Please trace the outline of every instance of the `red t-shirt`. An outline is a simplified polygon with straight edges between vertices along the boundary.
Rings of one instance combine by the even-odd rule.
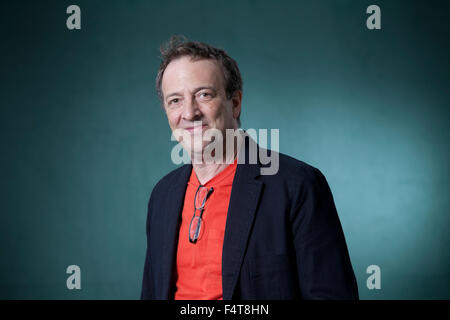
[[[202,217],[202,224],[198,240],[195,244],[189,242],[189,226],[194,213],[194,196],[200,184],[194,170],[192,170],[185,195],[181,226],[179,232],[176,269],[176,285],[175,300],[215,300],[223,298],[222,285],[222,251],[226,222],[227,214],[233,181],[237,165],[237,159],[204,185],[209,189],[213,186],[214,190],[206,200]],[[200,214],[198,209],[196,215]]]

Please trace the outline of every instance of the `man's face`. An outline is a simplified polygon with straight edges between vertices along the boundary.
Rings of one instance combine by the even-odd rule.
[[[162,80],[162,89],[165,109],[172,132],[177,129],[186,129],[192,136],[194,133],[194,121],[201,121],[202,126],[195,127],[195,134],[200,133],[212,128],[220,130],[225,138],[225,129],[237,129],[238,127],[236,118],[240,115],[242,93],[237,91],[231,99],[227,99],[225,89],[223,73],[218,62],[211,59],[193,60],[189,57],[181,57],[169,63],[165,70]],[[209,142],[205,141],[202,145],[202,150]]]

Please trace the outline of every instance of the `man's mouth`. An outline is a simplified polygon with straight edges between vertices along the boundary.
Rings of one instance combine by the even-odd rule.
[[[200,132],[204,130],[207,127],[206,123],[205,125],[201,125],[195,126],[184,128],[186,130],[191,133],[197,132],[198,131]]]

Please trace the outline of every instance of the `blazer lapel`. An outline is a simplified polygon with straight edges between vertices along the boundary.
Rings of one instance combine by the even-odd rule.
[[[184,198],[188,182],[192,168],[192,164],[187,164],[182,167],[180,173],[174,177],[173,181],[171,181],[173,188],[167,195],[163,204],[164,218],[164,223],[160,227],[165,229],[166,231],[162,240],[163,254],[161,261],[161,283],[159,295],[162,300],[171,299],[174,278],[173,277],[173,273],[177,250],[179,227],[179,225],[184,202]]]
[[[244,140],[244,148],[241,148],[238,159],[238,164],[234,178],[227,217],[223,248],[222,261],[222,275],[223,299],[228,300],[232,299],[240,272],[241,267],[246,249],[248,240],[253,222],[263,183],[253,178],[260,175],[260,167],[258,163],[254,164],[249,164],[249,146],[257,149],[257,144],[249,137]],[[241,157],[245,157],[245,163],[240,164]],[[244,155],[240,152],[245,151]]]

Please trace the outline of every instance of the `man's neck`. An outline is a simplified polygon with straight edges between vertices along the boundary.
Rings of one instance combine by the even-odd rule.
[[[234,138],[233,153],[232,159],[226,154],[224,155],[229,157],[228,158],[224,158],[222,163],[203,163],[205,162],[197,163],[193,162],[193,169],[201,185],[205,184],[226,168],[229,164],[233,163],[237,156],[238,151],[240,147],[237,138]]]
[[[225,163],[223,164],[193,164],[193,169],[200,183],[200,184],[204,185],[205,184],[219,173],[225,169],[228,165],[229,164]]]

